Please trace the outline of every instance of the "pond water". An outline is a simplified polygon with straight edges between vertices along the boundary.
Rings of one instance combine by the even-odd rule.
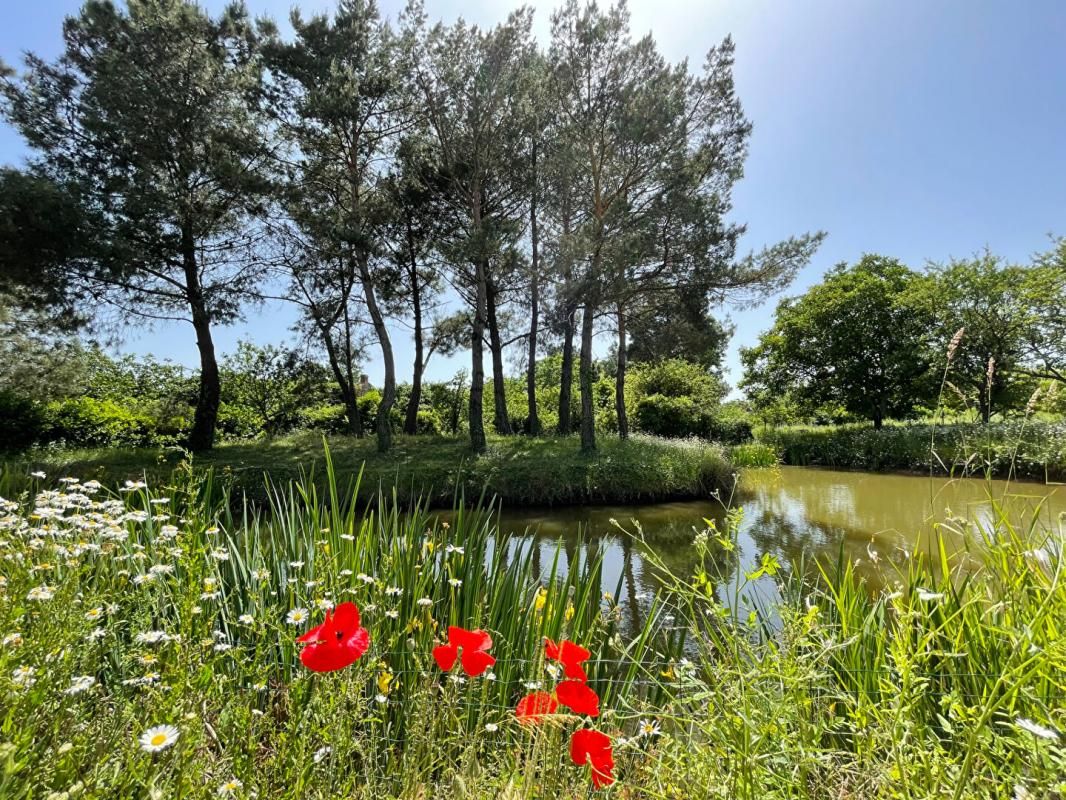
[[[733,553],[721,553],[716,568],[723,579],[717,590],[719,601],[728,605],[772,605],[777,598],[776,582],[765,578],[748,583],[743,596],[735,597],[731,587],[757,568],[764,554],[774,555],[783,567],[803,561],[812,569],[816,558],[834,563],[841,553],[852,561],[874,591],[893,581],[912,551],[929,548],[934,522],[952,521],[943,528],[948,547],[962,558],[982,542],[981,529],[989,530],[994,498],[1015,520],[1029,519],[1038,508],[1039,527],[1048,530],[1066,529],[1066,485],[1057,485],[837,471],[786,466],[773,470],[746,471],[730,502],[744,509]],[[647,562],[646,550],[652,549],[675,574],[688,578],[696,559],[692,541],[704,518],[714,519],[724,531],[725,504],[709,498],[703,501],[675,502],[641,506],[591,506],[549,509],[502,510],[501,529],[518,535],[510,547],[534,547],[534,557],[544,572],[550,571],[557,545],[562,544],[559,571],[587,555],[588,547],[604,547],[602,591],[614,593],[621,586],[621,601],[636,626],[658,585],[655,572]],[[615,523],[629,530],[643,529],[644,543],[620,533]]]

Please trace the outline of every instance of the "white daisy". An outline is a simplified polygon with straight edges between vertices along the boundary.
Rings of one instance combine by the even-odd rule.
[[[651,737],[661,735],[661,728],[659,722],[655,720],[643,719],[639,722],[638,729],[638,735],[642,737]]]
[[[918,588],[916,591],[916,595],[921,602],[934,602],[942,600],[945,597],[943,593],[932,592],[923,588]]]
[[[71,695],[79,694],[92,688],[96,683],[96,677],[87,675],[73,677],[70,687],[64,690],[64,694]]]
[[[170,637],[166,632],[157,630],[153,630],[139,633],[135,637],[136,643],[153,644],[169,641]]]
[[[180,734],[179,730],[175,727],[170,725],[160,725],[148,729],[138,738],[142,750],[152,753],[159,752],[172,746],[177,740]]]
[[[54,596],[54,592],[52,588],[45,585],[41,585],[33,588],[29,592],[26,599],[32,601],[44,601],[51,600]]]
[[[239,615],[238,620],[241,624],[250,625],[254,624],[254,617],[250,614],[245,614]]]
[[[219,786],[216,793],[221,796],[229,796],[235,794],[243,787],[243,783],[238,778],[232,778]]]
[[[36,679],[34,678],[35,668],[23,665],[16,668],[12,673],[12,679],[17,684],[28,688],[34,684]]]
[[[306,623],[309,618],[309,611],[305,608],[294,608],[289,611],[286,618],[286,623],[293,625],[300,625]]]

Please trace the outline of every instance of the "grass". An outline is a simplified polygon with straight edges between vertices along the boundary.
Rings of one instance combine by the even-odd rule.
[[[1004,423],[896,424],[890,424],[878,431],[865,424],[825,426],[791,426],[756,430],[757,441],[776,451],[786,465],[819,466],[877,471],[907,471],[969,476],[1015,477],[1048,481],[1066,481],[1066,422],[1038,422],[1031,419]]]
[[[157,483],[116,495],[92,485],[17,484],[10,473],[1,478],[0,545],[0,795],[6,799],[98,797],[419,798],[528,798],[589,796],[589,775],[568,758],[568,736],[578,727],[595,727],[614,741],[617,784],[601,793],[621,798],[762,798],[1057,797],[1066,789],[1066,640],[1065,529],[1014,528],[1007,513],[996,516],[986,539],[975,541],[965,571],[938,546],[901,566],[891,590],[873,595],[846,561],[823,571],[814,585],[800,582],[805,571],[765,561],[760,572],[781,584],[783,605],[739,620],[728,612],[754,575],[721,582],[713,567],[735,544],[742,509],[732,509],[723,528],[696,520],[695,571],[679,575],[647,553],[661,587],[642,628],[630,634],[620,628],[621,609],[599,593],[600,557],[595,553],[562,574],[560,551],[538,572],[528,548],[497,533],[491,508],[457,508],[447,526],[421,504],[404,512],[387,496],[370,509],[339,485],[327,458],[321,481],[273,482],[265,508],[236,502],[224,478],[182,465]],[[534,682],[552,688],[540,641],[544,635],[576,640],[591,649],[590,684],[602,697],[602,713],[594,720],[558,714],[543,726],[521,726],[512,710]],[[373,641],[368,654],[337,673],[313,674],[301,667],[294,640],[311,622],[288,624],[292,609],[306,608],[317,622],[323,602],[357,601]],[[488,629],[497,661],[491,677],[456,681],[439,671],[429,653],[449,623]],[[180,733],[175,745],[154,755],[140,748],[137,737],[154,724],[172,724]],[[154,645],[141,636],[151,630],[167,635]],[[618,534],[644,538],[639,528]]]
[[[630,503],[699,498],[731,484],[732,466],[721,447],[696,440],[670,440],[636,435],[626,441],[605,436],[593,456],[582,454],[576,437],[498,437],[491,439],[488,453],[475,459],[463,437],[397,436],[394,449],[386,454],[377,453],[373,439],[331,438],[328,442],[339,483],[346,486],[362,471],[361,496],[367,500],[382,488],[407,503],[419,498],[437,506],[451,506],[457,490],[475,498],[483,491],[510,506],[594,503]],[[267,479],[282,483],[308,475],[322,488],[324,484],[323,439],[316,434],[298,434],[272,440],[223,444],[193,460],[197,468],[212,468],[244,496],[261,503],[267,499]],[[16,473],[40,470],[113,484],[126,479],[162,479],[188,455],[180,450],[112,449],[45,452],[18,457],[8,462]]]

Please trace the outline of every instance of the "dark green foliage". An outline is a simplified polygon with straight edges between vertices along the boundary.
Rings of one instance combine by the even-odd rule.
[[[700,435],[705,426],[703,415],[692,398],[686,396],[678,397],[668,397],[658,393],[638,399],[633,421],[636,429],[655,435],[670,437],[683,437]]]
[[[32,171],[63,184],[63,194],[44,199],[83,234],[73,246],[57,236],[58,250],[41,255],[95,300],[113,300],[125,325],[138,316],[188,319],[195,331],[202,369],[190,445],[203,450],[213,445],[220,390],[212,333],[215,323],[233,321],[258,289],[264,263],[254,255],[261,238],[255,226],[265,211],[264,195],[269,187],[272,145],[267,140],[259,107],[262,68],[245,8],[234,3],[216,18],[186,0],[130,0],[121,8],[110,2],[88,2],[64,23],[64,49],[53,63],[28,54],[23,75],[5,74],[0,84],[0,113],[22,133],[34,152]],[[40,199],[43,184],[26,189]],[[77,211],[68,208],[67,197],[75,199]]]
[[[88,255],[89,223],[83,210],[69,189],[40,174],[4,168],[0,170],[0,290],[24,310],[43,312],[53,327],[70,330],[83,323],[87,309],[77,307],[76,298],[67,269],[71,263]]]
[[[739,444],[750,441],[753,437],[753,429],[749,420],[728,415],[712,414],[708,419],[702,435],[714,441],[726,444]]]
[[[878,471],[882,470],[931,471],[941,474],[1007,477],[1012,476],[1041,480],[1066,480],[1066,424],[1019,420],[1005,423],[961,423],[933,426],[925,424],[887,425],[878,431],[866,425],[851,425],[762,429],[757,431],[758,440],[769,445],[782,455],[783,463],[802,466],[820,466]]]
[[[672,359],[661,362],[635,364],[628,374],[627,398],[632,405],[633,423],[636,430],[655,435],[669,437],[687,437],[694,436],[728,442],[743,436],[724,423],[716,423],[715,418],[726,388],[719,377],[697,364],[679,359]]]
[[[237,352],[223,360],[221,372],[223,383],[222,401],[232,407],[246,409],[250,418],[256,422],[243,436],[262,434],[270,436],[290,431],[298,426],[300,409],[319,404],[328,400],[330,382],[328,371],[322,366],[295,350],[271,345],[259,346],[244,341],[238,343]]]
[[[26,449],[44,439],[46,435],[47,425],[46,417],[40,405],[24,397],[7,390],[0,389],[0,452],[16,452]]]
[[[646,313],[631,318],[628,325],[629,335],[628,356],[629,362],[655,362],[667,359],[684,359],[698,364],[706,370],[719,369],[734,328],[724,324],[710,314],[705,298],[696,293],[678,292],[669,294],[665,301]]]
[[[921,278],[895,259],[866,255],[855,266],[837,265],[824,279],[798,298],[783,300],[777,307],[773,329],[763,334],[757,346],[741,351],[746,371],[743,384],[756,406],[775,402],[786,393],[808,407],[834,403],[881,426],[885,419],[910,416],[918,403],[935,395],[936,384],[930,370],[930,353],[925,341],[932,324],[933,310],[912,302],[910,294]]]
[[[987,422],[995,412],[1024,405],[1035,385],[1029,376],[1030,369],[1043,363],[1033,360],[1027,342],[1037,334],[1034,326],[1039,322],[1032,313],[1035,297],[1028,295],[1034,278],[1051,292],[1054,282],[1033,272],[1031,268],[1010,265],[987,252],[977,257],[935,266],[914,285],[908,300],[930,320],[931,357],[943,373],[952,340],[959,331],[963,332],[953,353],[947,375],[951,391],[945,394],[945,400],[977,408],[982,419]],[[1060,276],[1059,287],[1066,285]]]

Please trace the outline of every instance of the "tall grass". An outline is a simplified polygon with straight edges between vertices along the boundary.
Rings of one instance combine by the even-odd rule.
[[[628,441],[605,436],[594,454],[583,453],[576,437],[490,437],[488,452],[474,458],[464,438],[434,436],[397,436],[391,452],[378,454],[372,440],[338,436],[329,439],[334,474],[345,486],[361,473],[360,496],[364,501],[374,499],[381,489],[406,503],[421,502],[448,508],[458,487],[472,498],[484,491],[510,507],[599,503],[632,503],[704,497],[731,484],[733,468],[722,447],[702,440],[674,440],[634,434]],[[236,494],[263,504],[268,500],[264,473],[277,485],[308,478],[325,490],[322,437],[311,434],[297,434],[283,438],[247,443],[224,444],[195,458],[195,466],[223,475]],[[37,469],[111,484],[147,476],[158,483],[189,456],[179,449],[151,450],[112,449],[95,451],[48,451],[24,456],[7,462],[22,475]]]
[[[758,440],[780,453],[784,464],[802,466],[822,466],[875,471],[888,470],[927,472],[957,476],[977,476],[1016,477],[1041,480],[1066,480],[1066,422],[1053,423],[1030,420],[1019,420],[1005,423],[902,424],[890,424],[879,430],[860,424],[828,426],[793,426],[756,431]]]
[[[523,727],[512,714],[516,699],[534,686],[554,682],[543,660],[542,636],[567,637],[591,648],[590,680],[604,703],[596,726],[614,739],[618,782],[607,794],[624,798],[1056,797],[1065,787],[1066,659],[1063,528],[1015,527],[1005,508],[964,558],[951,557],[933,528],[933,559],[918,555],[901,567],[888,591],[873,594],[846,560],[823,568],[814,585],[800,578],[810,571],[764,559],[755,571],[723,579],[715,567],[734,548],[743,510],[731,508],[724,524],[694,521],[695,570],[678,575],[650,548],[641,548],[661,588],[637,631],[622,628],[622,608],[599,592],[603,554],[593,546],[574,564],[559,550],[539,566],[526,539],[499,533],[492,502],[457,495],[447,524],[422,503],[407,506],[389,494],[367,506],[357,475],[341,480],[326,454],[321,476],[267,484],[268,507],[239,502],[213,473],[180,466],[166,481],[113,495],[91,484],[43,485],[22,475],[1,477],[0,558],[0,798],[215,797],[235,778],[234,796],[263,798],[530,798],[587,796],[588,778],[567,756],[567,733],[582,722],[561,714],[540,728]],[[323,614],[322,605],[351,599],[359,605],[372,638],[371,651],[345,671],[320,675],[302,669],[293,640]],[[462,681],[441,673],[429,654],[449,623],[488,629],[497,660],[492,676]],[[137,735],[164,722],[181,732],[173,748],[152,755],[138,747]],[[784,602],[771,610],[741,603],[757,580],[776,580]],[[286,622],[296,609],[308,609],[308,621]],[[638,527],[618,534],[644,538]]]

